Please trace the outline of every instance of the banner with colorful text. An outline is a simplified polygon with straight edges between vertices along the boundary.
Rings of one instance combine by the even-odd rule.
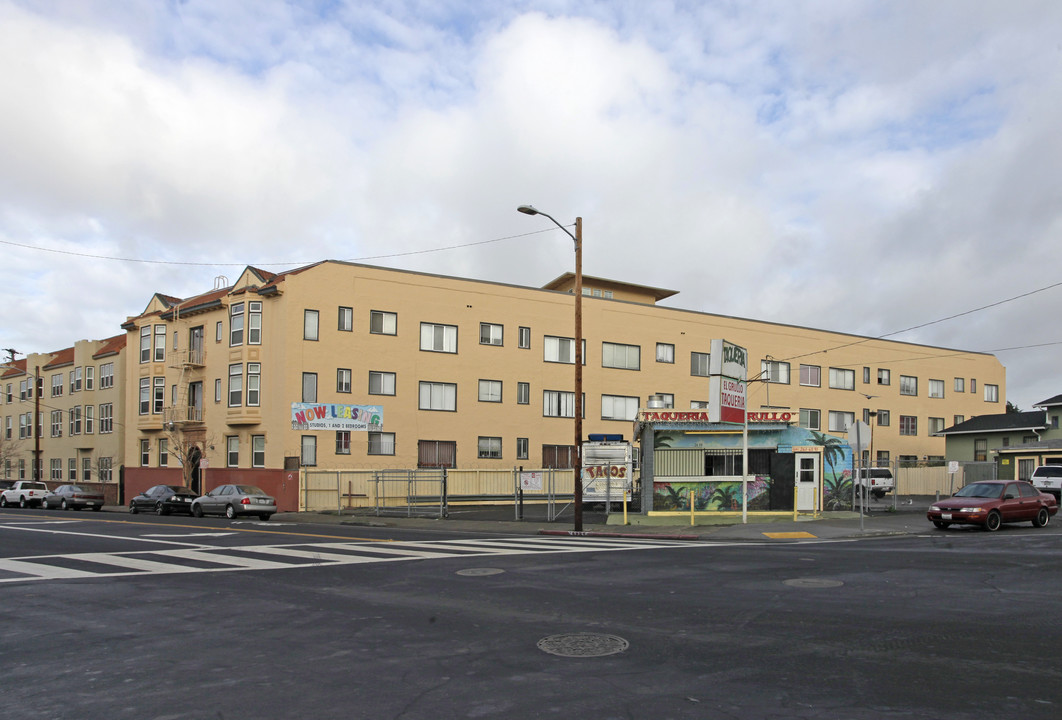
[[[292,402],[292,428],[298,430],[335,430],[358,431],[380,431],[383,425],[383,410],[381,406],[363,406],[327,403],[298,403]]]

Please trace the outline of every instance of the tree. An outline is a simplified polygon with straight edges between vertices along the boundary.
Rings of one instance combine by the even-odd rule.
[[[22,456],[23,450],[21,440],[15,440],[6,438],[0,433],[0,475],[6,477],[8,464],[14,464],[17,459]]]
[[[1021,413],[1022,411],[1017,405],[1008,400],[1006,404],[1006,413],[1011,414]]]
[[[175,458],[182,468],[182,485],[198,490],[193,483],[197,475],[199,459],[206,455],[207,448],[214,445],[213,436],[207,437],[205,431],[201,429],[187,431],[179,424],[167,422],[165,432],[168,446],[167,451],[170,458]]]

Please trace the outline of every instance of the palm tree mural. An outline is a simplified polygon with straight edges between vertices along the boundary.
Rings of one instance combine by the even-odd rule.
[[[718,484],[714,490],[710,498],[709,502],[714,501],[718,503],[717,507],[721,510],[730,510],[736,507],[739,501],[739,485],[734,483]]]
[[[665,432],[659,432],[654,434],[654,449],[670,449],[675,439],[681,436],[679,433]]]
[[[823,459],[830,469],[829,474],[824,473],[825,490],[824,509],[832,510],[851,509],[852,480],[850,471],[844,470],[838,475],[835,462],[844,459],[844,443],[838,438],[829,436],[812,430],[810,433],[813,443],[823,448]]]

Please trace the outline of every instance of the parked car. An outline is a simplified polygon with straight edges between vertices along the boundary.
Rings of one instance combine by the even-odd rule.
[[[49,492],[44,482],[20,480],[15,482],[11,487],[0,492],[0,507],[6,507],[16,504],[23,508],[38,506],[42,504],[44,498]]]
[[[879,500],[883,498],[886,494],[894,491],[895,487],[895,480],[890,468],[886,467],[873,467],[857,470],[860,487],[868,487],[869,491],[873,497]]]
[[[61,485],[45,497],[41,504],[44,509],[59,508],[65,511],[72,508],[78,510],[85,508],[90,508],[96,511],[101,510],[104,504],[104,496],[101,492],[85,489],[77,485]]]
[[[191,512],[197,518],[207,514],[220,514],[230,519],[243,515],[255,515],[265,522],[277,511],[276,500],[256,486],[228,484],[218,487],[193,501]]]
[[[1042,492],[1048,493],[1054,496],[1058,502],[1062,502],[1062,465],[1044,465],[1035,468],[1030,479],[1031,484]]]
[[[175,485],[156,485],[131,499],[129,505],[129,512],[135,514],[141,511],[154,512],[159,515],[167,515],[172,512],[191,513],[192,502],[197,498],[196,493],[187,487]]]
[[[1058,504],[1053,495],[1041,492],[1026,481],[993,480],[975,482],[960,489],[953,497],[935,502],[928,510],[927,517],[939,529],[944,529],[953,524],[971,524],[982,525],[986,531],[996,531],[1002,523],[1030,521],[1034,527],[1044,527],[1058,511]]]

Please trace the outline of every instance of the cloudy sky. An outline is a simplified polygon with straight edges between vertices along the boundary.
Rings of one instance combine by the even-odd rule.
[[[1062,3],[1052,0],[565,1],[357,0],[0,0],[0,346],[36,353],[112,335],[156,293],[191,296],[253,264],[276,272],[327,257],[539,287],[572,267],[571,240],[544,219],[517,214],[517,205],[531,203],[567,224],[583,216],[585,273],[680,290],[666,305],[996,354],[1008,368],[1008,398],[1024,409],[1062,391],[1062,278],[1057,270],[1062,253]]]

